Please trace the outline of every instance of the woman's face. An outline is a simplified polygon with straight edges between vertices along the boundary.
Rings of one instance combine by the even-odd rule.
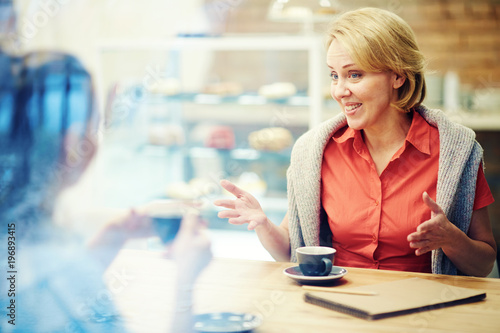
[[[343,46],[337,39],[333,39],[327,53],[327,64],[330,69],[332,78],[331,89],[331,95],[339,104],[342,110],[346,116],[349,127],[358,130],[365,130],[376,129],[383,130],[388,123],[389,118],[396,116],[399,112],[396,108],[392,107],[391,102],[397,101],[397,89],[404,83],[404,79],[392,72],[367,72],[362,70],[351,58]]]

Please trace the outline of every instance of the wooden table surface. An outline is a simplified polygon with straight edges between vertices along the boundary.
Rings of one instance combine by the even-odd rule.
[[[301,286],[282,273],[284,269],[295,264],[259,261],[215,258],[204,271],[198,280],[194,289],[194,313],[217,312],[246,312],[261,315],[264,323],[253,332],[260,333],[274,332],[278,333],[339,332],[419,332],[500,332],[500,279],[494,279],[388,271],[353,268],[347,268],[348,272],[344,277],[333,284],[337,288],[347,288],[417,277],[434,280],[447,284],[486,291],[488,297],[483,301],[372,321],[364,320],[304,302]],[[107,272],[106,281],[126,325],[130,332],[167,332],[171,317],[174,313],[173,304],[175,273],[175,264],[161,257],[159,252],[127,249],[122,250]]]

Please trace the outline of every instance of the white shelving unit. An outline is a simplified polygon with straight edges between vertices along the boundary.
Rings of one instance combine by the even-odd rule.
[[[459,112],[447,112],[447,116],[454,121],[459,123],[472,129],[478,131],[496,131],[500,130],[500,114],[485,114],[478,112],[473,112],[461,111]]]
[[[106,76],[103,65],[105,57],[116,53],[127,55],[128,53],[143,52],[163,54],[167,56],[172,50],[181,59],[184,51],[197,52],[203,58],[203,52],[232,51],[300,51],[307,53],[307,95],[301,93],[290,98],[284,105],[298,107],[292,110],[293,118],[288,123],[288,125],[312,128],[323,121],[324,96],[323,91],[326,74],[325,69],[325,50],[322,36],[312,35],[239,35],[237,36],[209,37],[185,37],[162,39],[143,39],[139,40],[131,39],[103,39],[97,42],[95,83],[98,94],[100,110],[104,110],[106,104],[107,88],[106,83],[111,81]],[[184,100],[178,96],[156,96],[154,101],[163,99],[182,105],[182,118],[191,122],[209,120],[207,117],[215,117],[214,120],[224,120],[231,119],[232,123],[241,125],[248,124],[267,126],[271,123],[267,117],[273,117],[271,109],[281,102],[263,100],[262,106],[258,103],[254,105],[252,111],[236,115],[230,113],[234,102],[210,103],[198,103],[198,99]],[[262,206],[267,210],[278,215],[287,208],[286,197],[269,197],[262,201]],[[130,156],[126,158],[121,155],[121,165],[116,172],[126,173],[130,164],[139,162]],[[133,184],[133,188],[144,189],[146,185],[152,187],[153,180],[146,177],[140,185]],[[151,166],[157,172],[161,165],[156,159]],[[127,198],[116,197],[113,202],[127,202]],[[107,156],[103,163],[109,165],[111,159],[116,157]],[[236,102],[242,104],[247,96],[243,95]],[[262,67],[263,71],[270,69]],[[158,179],[157,184],[163,181]],[[213,96],[215,101],[218,96]],[[101,176],[107,174],[103,172]]]
[[[96,84],[98,92],[100,109],[104,110],[106,92],[102,75],[103,71],[101,59],[103,55],[110,52],[155,51],[166,52],[172,50],[185,51],[189,50],[212,51],[243,51],[247,50],[278,51],[306,51],[308,55],[308,77],[309,117],[308,124],[310,129],[322,122],[322,107],[323,103],[322,86],[324,55],[323,39],[319,36],[312,35],[306,36],[291,36],[287,35],[269,36],[265,35],[253,36],[243,36],[213,37],[198,37],[194,38],[188,37],[165,39],[135,40],[102,40],[97,43],[97,71]]]

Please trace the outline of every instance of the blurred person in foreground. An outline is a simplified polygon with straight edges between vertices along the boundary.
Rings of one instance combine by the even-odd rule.
[[[13,293],[7,299],[9,284],[2,283],[2,309],[7,312],[0,325],[2,332],[126,332],[103,280],[103,275],[124,243],[131,238],[155,236],[150,217],[138,209],[107,223],[89,240],[85,240],[69,228],[62,228],[54,223],[53,217],[57,198],[80,179],[95,155],[97,148],[98,116],[95,109],[92,91],[89,98],[73,103],[76,98],[68,87],[76,82],[78,87],[90,77],[78,60],[72,56],[56,53],[35,52],[22,57],[12,58],[1,52],[0,70],[3,82],[0,98],[0,208],[1,228],[0,239],[4,245],[10,244],[12,266],[6,266],[9,260],[2,255],[3,272],[16,271]],[[178,235],[168,250],[169,256],[178,264],[176,298],[182,312],[174,316],[172,332],[189,332],[191,328],[191,290],[197,276],[211,259],[210,244],[203,224],[195,214],[189,212],[184,218]],[[66,84],[54,88],[54,82],[59,82],[70,71],[77,76],[69,78]],[[13,299],[16,313],[14,319],[8,316]],[[41,75],[53,75],[54,79],[33,81]],[[170,205],[171,203],[159,201],[155,205]]]
[[[288,211],[280,225],[273,224],[266,216],[257,200],[252,196],[225,179],[220,184],[237,198],[217,200],[215,204],[229,209],[218,214],[235,224],[248,223],[248,229],[255,230],[263,245],[277,261],[296,261],[295,249],[301,246],[325,245],[336,248],[335,264],[341,266],[435,273],[440,274],[486,276],[492,269],[497,254],[488,214],[488,206],[494,201],[483,172],[483,152],[472,130],[452,122],[439,110],[429,109],[422,104],[426,89],[424,74],[425,60],[418,48],[414,34],[409,25],[397,15],[383,9],[366,8],[344,13],[328,28],[326,61],[331,77],[331,95],[341,107],[342,113],[312,129],[299,138],[294,146],[287,175]]]

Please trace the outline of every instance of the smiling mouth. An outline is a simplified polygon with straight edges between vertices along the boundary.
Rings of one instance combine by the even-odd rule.
[[[361,103],[356,103],[358,104],[346,105],[344,109],[346,114],[349,115],[351,115],[355,113],[358,108],[363,104]]]

